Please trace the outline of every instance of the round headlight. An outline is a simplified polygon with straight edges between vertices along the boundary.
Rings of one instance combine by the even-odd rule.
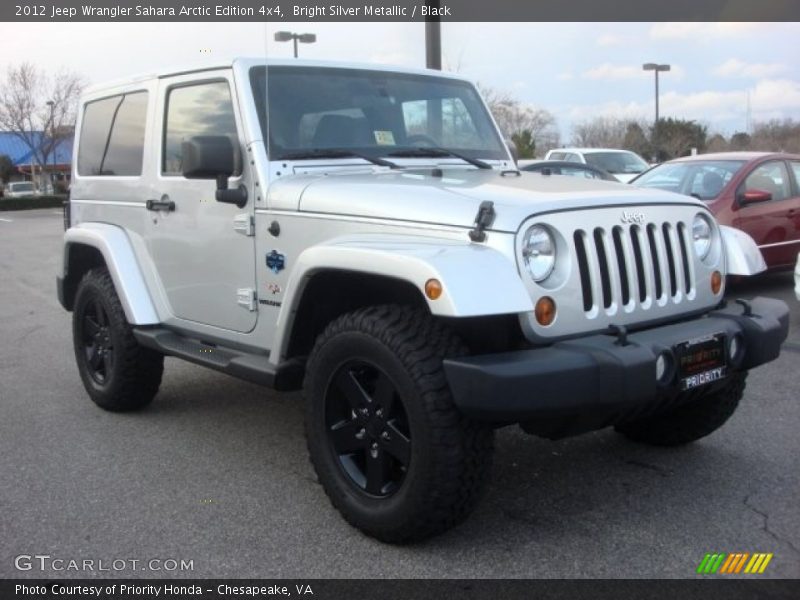
[[[554,238],[545,226],[536,224],[530,227],[524,235],[522,251],[524,263],[533,280],[539,282],[547,278],[554,270],[556,255],[556,246]]]
[[[692,234],[693,244],[695,252],[700,259],[704,259],[709,254],[711,247],[711,238],[712,232],[711,225],[707,217],[701,214],[695,216],[692,226]]]

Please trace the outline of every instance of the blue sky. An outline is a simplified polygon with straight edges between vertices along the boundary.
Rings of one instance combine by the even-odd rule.
[[[572,123],[601,115],[653,118],[653,75],[641,71],[642,62],[671,63],[673,70],[661,76],[661,116],[695,119],[726,135],[745,128],[749,93],[752,120],[789,117],[800,119],[800,23],[443,23],[442,31],[445,65],[483,84],[512,93],[525,103],[548,109],[556,115],[564,140],[568,142]],[[307,58],[390,63],[424,67],[424,25],[417,23],[303,23],[102,23],[25,23],[0,25],[0,69],[25,59],[50,69],[63,65],[84,75],[92,82],[160,69],[166,64],[195,63],[238,55],[291,56],[291,45],[270,41],[275,30],[284,29],[318,34],[318,43],[301,46],[301,56]]]

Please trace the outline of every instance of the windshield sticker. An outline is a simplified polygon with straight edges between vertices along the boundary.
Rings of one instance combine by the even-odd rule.
[[[394,139],[393,132],[388,130],[376,130],[373,132],[377,145],[395,145],[395,141]]]

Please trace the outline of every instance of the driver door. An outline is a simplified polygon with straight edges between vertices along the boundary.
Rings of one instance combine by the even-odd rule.
[[[195,73],[160,80],[158,100],[160,109],[158,123],[161,152],[151,197],[157,201],[151,214],[149,242],[151,255],[174,316],[178,319],[238,332],[249,332],[255,327],[257,316],[254,294],[255,282],[255,244],[251,224],[254,213],[252,175],[248,161],[239,161],[240,169],[229,180],[229,188],[235,188],[242,184],[251,192],[251,197],[243,208],[215,201],[216,183],[214,179],[188,179],[182,176],[182,142],[193,136],[206,135],[222,135],[230,137],[240,156],[246,153],[241,134],[243,130],[231,69],[203,72],[201,81]]]

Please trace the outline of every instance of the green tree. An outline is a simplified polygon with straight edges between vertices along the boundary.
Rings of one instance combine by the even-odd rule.
[[[729,150],[729,144],[723,135],[719,133],[715,133],[709,137],[706,146],[706,150],[709,152],[721,152]]]
[[[642,126],[636,122],[628,122],[622,144],[623,148],[634,152],[641,156],[650,159],[652,156],[652,146]]]
[[[706,145],[707,127],[692,120],[668,118],[659,120],[653,132],[653,143],[657,150],[656,154],[659,161],[669,160],[673,158],[689,155],[693,147],[699,152],[704,152]]]
[[[729,146],[730,150],[739,151],[746,150],[750,149],[751,145],[751,137],[748,133],[744,132],[736,132],[731,137]]]
[[[8,182],[13,173],[15,169],[14,168],[12,160],[6,155],[0,155],[0,180],[4,184]]]
[[[513,134],[512,134],[511,138],[517,148],[519,159],[530,159],[535,157],[536,145],[533,135],[533,133],[530,129],[526,129]]]

